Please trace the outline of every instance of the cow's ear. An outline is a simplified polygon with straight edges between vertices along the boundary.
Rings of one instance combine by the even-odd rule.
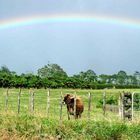
[[[69,94],[65,95],[68,97],[71,95]]]

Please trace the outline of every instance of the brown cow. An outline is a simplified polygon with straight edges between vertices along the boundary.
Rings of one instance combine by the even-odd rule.
[[[68,94],[64,96],[64,101],[63,99],[64,102],[67,106],[68,119],[70,119],[70,115],[74,115],[74,100],[75,102],[74,96],[73,96],[69,94]],[[77,118],[81,118],[81,114],[84,110],[84,106],[82,101],[80,97],[76,97],[76,109],[75,116],[74,116],[77,120]]]

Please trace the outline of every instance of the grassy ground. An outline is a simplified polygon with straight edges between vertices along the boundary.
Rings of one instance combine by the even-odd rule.
[[[35,90],[35,109],[33,114],[30,113],[29,100],[30,95],[28,89],[22,89],[21,98],[21,105],[20,114],[17,114],[17,101],[18,89],[10,89],[8,99],[8,112],[5,111],[5,105],[6,89],[0,89],[0,109],[1,107],[0,114],[0,139],[77,139],[81,140],[96,139],[136,139],[140,139],[140,123],[138,118],[133,122],[128,121],[124,122],[119,118],[118,113],[108,112],[107,111],[106,116],[103,116],[102,108],[99,108],[99,104],[102,99],[103,90],[83,90],[63,89],[63,94],[71,93],[72,94],[76,93],[77,95],[82,97],[84,103],[85,109],[82,115],[82,119],[78,120],[71,119],[73,120],[67,122],[67,115],[65,106],[63,106],[63,122],[59,122],[60,106],[60,95],[61,89],[54,89],[50,91],[50,108],[49,119],[47,116],[46,105],[47,107],[47,90],[43,89]],[[132,92],[136,91],[140,91],[140,90],[136,89],[130,90],[129,89],[123,90],[110,89],[106,91],[108,98],[112,97],[117,99],[120,92],[125,91]],[[91,118],[90,123],[87,118],[88,110],[88,92],[91,92],[92,97],[91,112]]]
[[[140,138],[140,122],[134,123],[127,122],[127,123],[119,121],[113,122],[112,120],[111,122],[106,120],[94,121],[93,120],[89,122],[84,120],[72,120],[68,121],[64,120],[62,124],[58,121],[54,119],[49,119],[42,117],[38,117],[26,115],[18,116],[2,115],[4,116],[0,116],[0,139],[4,139],[7,140],[12,139],[17,140],[15,139],[40,140],[44,139],[51,140],[56,140],[60,139],[65,140],[95,140],[93,139],[100,140],[130,140],[139,140]]]

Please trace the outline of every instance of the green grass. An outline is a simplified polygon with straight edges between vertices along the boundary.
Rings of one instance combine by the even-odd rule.
[[[82,100],[83,98],[84,106],[84,111],[82,115],[83,120],[84,119],[88,119],[87,118],[88,111],[87,113],[88,107],[88,92],[91,92],[92,99],[91,104],[91,119],[96,120],[94,119],[99,119],[99,120],[103,119],[103,114],[101,106],[99,109],[100,100],[101,102],[102,100],[102,96],[103,90],[79,90],[67,89],[63,89],[63,95],[67,94],[68,93],[74,94],[76,90],[76,92],[77,96],[81,96]],[[34,107],[34,115],[41,116],[47,116],[47,109],[46,111],[47,103],[47,90],[43,89],[35,89],[35,94],[34,98],[35,102]],[[59,119],[60,109],[60,95],[61,89],[54,89],[50,91],[50,111],[49,116],[51,116],[51,118]],[[17,106],[18,95],[19,89],[11,89],[9,90],[8,103],[8,112],[10,112],[12,114],[16,114],[18,109]],[[24,115],[29,114],[30,114],[30,107],[29,98],[30,100],[29,90],[27,89],[22,89],[21,97],[21,101],[20,114]],[[0,113],[1,113],[5,112],[6,106],[5,108],[6,89],[0,89],[0,109],[1,107]],[[119,93],[125,90],[108,89],[110,90],[106,90],[106,96],[107,99],[111,97],[118,99]],[[108,116],[110,120],[112,116],[112,119],[118,119],[118,114],[107,112],[107,116]],[[63,118],[64,120],[67,119],[66,106],[63,105]],[[127,90],[124,91],[130,91],[130,92],[134,91],[138,91],[138,89],[132,90],[127,89]]]
[[[47,106],[47,90],[43,89],[35,89],[35,108],[34,113],[30,113],[29,100],[30,95],[28,89],[22,89],[21,98],[21,105],[20,114],[17,114],[17,100],[19,89],[10,89],[8,99],[8,112],[5,111],[5,107],[6,89],[1,88],[0,91],[1,96],[0,97],[0,139],[59,139],[63,139],[86,140],[95,139],[102,140],[106,139],[110,140],[114,139],[140,139],[140,122],[138,117],[134,122],[125,121],[124,123],[119,117],[117,113],[107,111],[106,116],[103,116],[102,108],[98,108],[98,105],[102,97],[103,90],[83,90],[63,89],[63,94],[71,93],[72,95],[76,92],[77,96],[81,96],[84,103],[85,109],[80,120],[75,120],[73,119],[69,121],[67,119],[67,112],[66,107],[67,106],[63,105],[63,121],[61,122],[59,121],[60,107],[60,95],[61,89],[51,89],[50,94],[50,110],[49,117],[47,117],[46,104]],[[107,98],[113,97],[114,98],[118,98],[120,92],[125,91],[133,92],[136,91],[140,91],[139,89],[130,89],[132,90],[127,89],[123,90],[115,89],[110,89],[106,91]],[[87,116],[88,112],[88,92],[91,92],[92,97],[91,108],[91,117],[89,122]]]
[[[59,121],[58,121],[54,119],[48,119],[44,117],[39,117],[24,115],[20,116],[16,116],[2,115],[4,116],[0,116],[0,138],[3,139],[32,139],[53,139],[74,140],[92,140],[96,139],[101,140],[121,140],[119,139],[126,140],[124,139],[136,140],[140,139],[140,123],[135,123],[131,124],[122,122],[118,122],[100,121],[89,121],[91,122],[80,120],[73,120],[67,121],[65,120],[61,125]]]

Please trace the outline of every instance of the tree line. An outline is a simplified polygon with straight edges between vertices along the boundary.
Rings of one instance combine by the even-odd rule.
[[[43,67],[38,69],[37,74],[29,73],[23,73],[19,75],[16,72],[9,70],[9,68],[5,66],[1,66],[0,71],[0,87],[12,87],[19,88],[17,87],[32,88],[72,88],[91,89],[95,89],[114,88],[139,88],[140,86],[140,73],[139,71],[135,71],[133,75],[128,75],[125,71],[121,70],[118,73],[110,75],[104,74],[97,75],[94,71],[90,69],[86,71],[82,71],[77,74],[72,76],[68,76],[66,72],[57,64],[48,64]]]

